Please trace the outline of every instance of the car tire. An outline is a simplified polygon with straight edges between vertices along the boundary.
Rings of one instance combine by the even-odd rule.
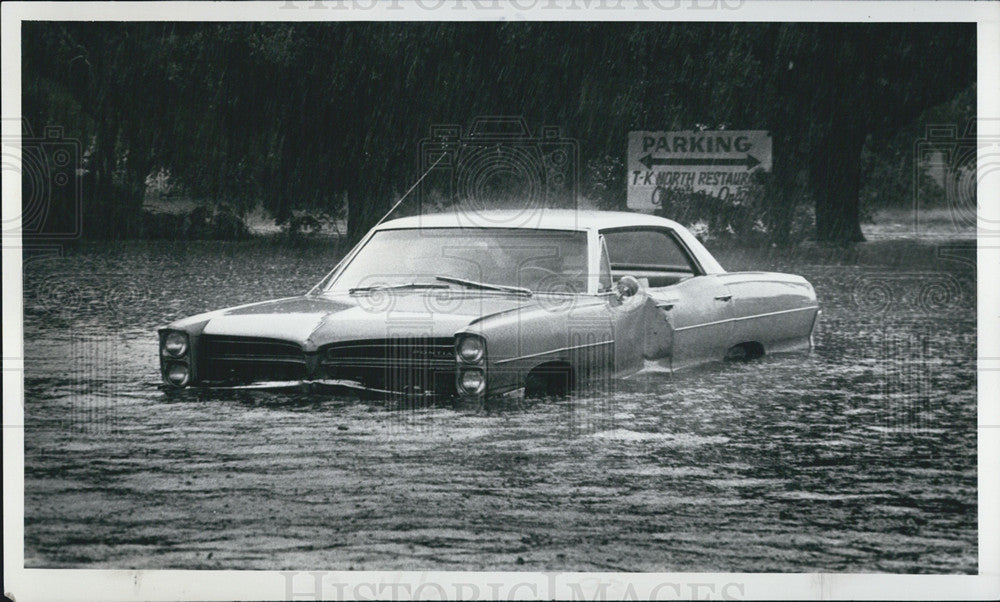
[[[525,398],[534,398],[565,397],[572,389],[572,369],[568,366],[555,365],[551,366],[541,366],[531,371],[525,378]]]

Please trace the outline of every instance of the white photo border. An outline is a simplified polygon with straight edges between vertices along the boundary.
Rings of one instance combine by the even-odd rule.
[[[452,599],[460,595],[482,599],[615,599],[684,598],[720,599],[998,599],[1000,593],[1000,411],[1000,363],[1000,242],[978,239],[978,485],[979,575],[949,575],[709,573],[536,573],[341,571],[319,572],[260,571],[60,570],[24,569],[23,376],[21,246],[5,239],[2,251],[3,279],[3,412],[4,592],[16,600],[176,600],[390,598]],[[20,70],[21,22],[26,20],[191,21],[327,21],[350,20],[424,21],[428,20],[631,21],[973,22],[978,23],[978,115],[1000,115],[1000,3],[891,1],[884,2],[705,0],[386,0],[286,0],[273,2],[8,2],[2,3],[2,110],[5,137],[20,118],[21,92]],[[995,178],[978,184],[979,214],[1000,217],[1000,182]],[[2,182],[4,215],[16,214],[20,205],[20,184],[7,179]]]

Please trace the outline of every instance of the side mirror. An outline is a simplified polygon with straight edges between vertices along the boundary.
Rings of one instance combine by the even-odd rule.
[[[640,282],[634,277],[626,274],[619,279],[615,286],[615,294],[620,301],[633,296],[640,290]]]

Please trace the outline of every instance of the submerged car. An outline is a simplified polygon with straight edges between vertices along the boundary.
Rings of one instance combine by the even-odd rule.
[[[304,295],[225,309],[182,319],[158,331],[162,378],[171,387],[277,387],[310,383],[387,395],[476,398],[507,394],[557,395],[600,379],[625,377],[644,370],[671,371],[711,361],[809,349],[819,309],[813,287],[801,276],[764,272],[726,272],[696,237],[678,223],[655,216],[623,212],[545,210],[534,215],[513,211],[420,215],[387,221],[373,228],[318,285]]]

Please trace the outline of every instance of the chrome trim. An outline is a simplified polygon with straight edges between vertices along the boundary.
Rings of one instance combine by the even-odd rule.
[[[368,387],[356,381],[351,380],[318,378],[316,379],[301,379],[286,381],[263,381],[246,385],[206,385],[198,388],[213,390],[242,390],[265,389],[282,389],[313,385],[329,387],[339,387],[366,392],[399,395],[414,395],[413,393]],[[433,392],[424,392],[421,396],[428,397],[433,396]]]
[[[675,328],[674,331],[677,332],[695,328],[715,325],[725,323],[764,317],[789,313],[808,310],[818,310],[820,306],[810,306],[808,307],[796,308],[746,316],[734,318],[729,318],[721,320],[699,324]]]
[[[390,358],[373,360],[366,360],[347,358],[335,360],[320,360],[320,366],[327,367],[379,368],[398,368],[402,364],[406,362],[415,363],[420,362],[420,367],[447,369],[454,367],[455,361],[451,359],[434,361],[432,360],[424,362],[422,357],[415,360]]]
[[[494,364],[500,364],[552,354],[570,350],[601,345],[615,344],[613,340],[598,342],[560,348],[547,351],[524,355],[495,361]]]
[[[218,355],[216,356],[210,356],[204,361],[211,362],[236,362],[259,363],[306,364],[306,358],[293,358],[281,356],[261,356],[239,355]]]

